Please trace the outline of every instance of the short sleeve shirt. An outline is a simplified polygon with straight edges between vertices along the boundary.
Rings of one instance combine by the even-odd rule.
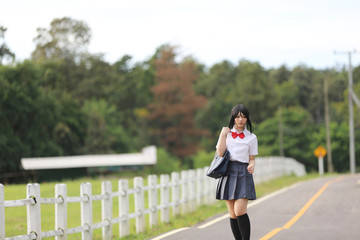
[[[240,137],[233,138],[231,132],[233,132],[240,133],[234,128],[232,128],[230,132],[227,134],[226,141],[226,145],[227,149],[230,153],[230,161],[237,161],[245,163],[249,163],[249,155],[258,155],[258,144],[256,134],[252,133],[245,128],[243,132],[245,136],[242,140]]]

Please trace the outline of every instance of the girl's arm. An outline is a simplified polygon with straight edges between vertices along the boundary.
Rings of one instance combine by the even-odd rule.
[[[227,135],[230,131],[230,128],[226,127],[223,127],[221,132],[219,138],[217,146],[217,152],[219,156],[223,156],[226,150],[226,139]]]
[[[254,171],[255,167],[255,155],[249,155],[249,164],[247,168],[248,171],[251,175]]]

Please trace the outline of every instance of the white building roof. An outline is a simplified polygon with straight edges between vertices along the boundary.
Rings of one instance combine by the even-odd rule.
[[[141,153],[114,154],[102,155],[90,155],[72,156],[52,157],[30,158],[21,158],[21,164],[22,168],[26,170],[51,169],[77,168],[86,167],[114,166],[141,165],[155,165],[157,161],[156,146],[149,146],[144,148],[143,148]]]

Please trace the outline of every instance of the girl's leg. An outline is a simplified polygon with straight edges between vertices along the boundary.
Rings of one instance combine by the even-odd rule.
[[[233,206],[234,212],[236,216],[240,216],[245,214],[247,213],[247,209],[248,199],[242,198],[244,199],[236,199],[234,202]]]
[[[225,201],[227,205],[228,210],[230,217],[231,218],[235,219],[236,218],[235,209],[234,211],[235,200],[225,200]]]
[[[241,234],[240,231],[238,224],[237,218],[234,211],[234,206],[235,200],[225,200],[228,208],[230,219],[230,223],[231,229],[235,239],[238,240],[242,240]]]
[[[237,220],[240,232],[243,240],[249,240],[250,238],[250,233],[251,229],[250,228],[250,222],[249,218],[247,214],[247,207],[248,199],[237,199],[234,204],[234,211],[237,217]]]

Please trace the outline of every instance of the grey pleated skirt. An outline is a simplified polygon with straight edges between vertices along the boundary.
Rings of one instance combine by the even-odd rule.
[[[247,170],[248,163],[243,163],[236,161],[229,161],[229,163],[226,175],[220,178],[217,185],[216,195],[216,199],[223,200],[229,200],[246,198],[250,200],[256,200],[256,195],[255,188],[252,174],[250,174]]]

